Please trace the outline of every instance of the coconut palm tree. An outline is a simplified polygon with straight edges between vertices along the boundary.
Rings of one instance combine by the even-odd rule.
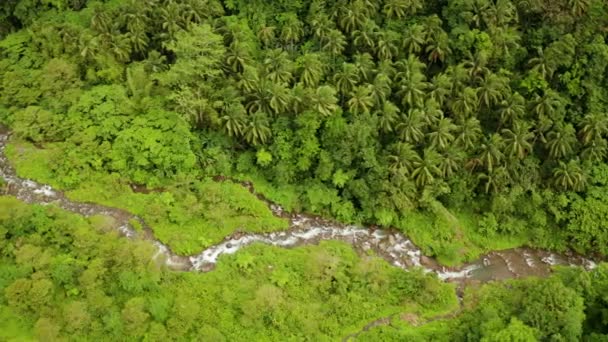
[[[243,130],[245,126],[246,119],[246,109],[239,103],[235,103],[237,104],[232,104],[226,107],[220,118],[221,127],[226,134],[231,137],[239,137],[243,134]]]
[[[434,150],[429,148],[424,150],[424,154],[423,158],[413,161],[413,168],[411,174],[417,186],[421,188],[425,186],[434,182],[436,177],[441,175],[441,171],[438,166],[440,164],[441,156]]]
[[[452,123],[451,119],[447,118],[440,118],[436,126],[432,128],[431,132],[427,134],[431,148],[437,148],[440,150],[444,150],[448,148],[455,138],[452,132],[456,131],[457,127]]]
[[[373,51],[376,46],[376,42],[379,30],[377,24],[372,19],[367,19],[360,29],[354,30],[352,34],[354,47],[355,46],[361,51],[365,51],[369,52]]]
[[[485,166],[488,171],[491,172],[503,161],[504,155],[502,151],[504,148],[504,143],[503,139],[499,134],[495,133],[488,137],[485,142],[481,145],[480,149],[480,153],[478,159],[483,166]]]
[[[410,109],[397,126],[396,128],[399,133],[400,139],[405,142],[409,143],[416,144],[420,142],[424,139],[424,130],[426,126],[424,122],[424,116],[422,111],[418,109]]]
[[[377,73],[371,86],[371,95],[374,99],[376,106],[386,101],[389,96],[390,96],[391,92],[391,85],[392,83],[390,78],[386,74],[382,73]]]
[[[340,92],[343,96],[349,94],[360,81],[359,73],[356,66],[351,63],[343,63],[341,69],[334,74],[333,80],[335,85]]]
[[[509,91],[508,80],[505,78],[491,73],[486,75],[482,78],[480,86],[476,89],[480,103],[486,106],[486,108],[489,108],[495,104],[500,102]]]
[[[524,116],[525,110],[525,99],[518,92],[514,92],[509,96],[502,100],[500,104],[500,108],[498,110],[501,125],[506,124],[511,124]]]
[[[531,141],[534,137],[534,134],[530,130],[530,125],[524,122],[516,121],[514,124],[512,129],[503,129],[502,132],[504,144],[504,148],[507,155],[521,159],[523,159],[532,149],[532,145]]]
[[[276,83],[282,83],[289,84],[292,78],[293,64],[289,58],[287,52],[281,49],[277,48],[277,49],[268,50],[266,54],[262,64],[264,68],[264,71],[268,79]]]
[[[274,26],[264,26],[259,29],[259,30],[257,34],[257,37],[264,47],[270,47],[272,46],[276,36],[276,27]]]
[[[378,119],[378,127],[383,133],[387,133],[392,132],[395,126],[398,121],[400,113],[399,108],[394,104],[389,101],[385,101],[380,109],[375,112],[376,116]]]
[[[375,46],[376,46],[375,52],[379,60],[390,60],[398,54],[397,43],[399,35],[393,31],[383,31],[378,34]]]
[[[375,68],[375,64],[372,56],[368,53],[363,53],[361,54],[355,54],[353,57],[354,63],[356,67],[359,72],[360,79],[366,82],[370,81]]]
[[[283,24],[281,28],[280,38],[284,44],[290,44],[292,45],[300,41],[304,33],[303,24],[297,17],[296,13],[290,13],[282,16]]]
[[[433,100],[435,102],[440,106],[444,105],[452,92],[453,83],[451,77],[446,73],[440,73],[434,76],[429,86],[428,98]]]
[[[573,153],[576,142],[576,132],[574,128],[570,123],[565,125],[559,125],[557,126],[547,134],[547,142],[545,145],[549,152],[549,157],[556,159],[561,159],[571,155]]]
[[[347,33],[351,33],[356,30],[362,27],[363,25],[370,16],[370,14],[364,4],[361,0],[354,0],[348,5],[343,9],[342,14],[339,19],[339,23],[343,30]]]
[[[247,47],[245,43],[233,42],[230,46],[226,52],[226,63],[232,72],[237,73],[242,73],[247,65],[252,62],[249,52],[249,48]]]
[[[250,116],[248,121],[243,129],[244,137],[247,142],[252,145],[255,146],[266,143],[271,136],[271,132],[270,125],[268,119],[267,114],[263,112],[257,112]]]
[[[579,124],[579,135],[584,145],[587,145],[594,141],[601,139],[608,134],[608,118],[606,114],[594,112],[586,114]]]
[[[351,93],[351,97],[347,103],[349,111],[355,115],[364,113],[368,114],[373,107],[374,103],[371,93],[370,85],[362,85],[354,88],[354,89]]]
[[[528,64],[533,72],[537,72],[539,75],[545,79],[552,77],[555,70],[556,66],[553,61],[549,58],[545,52],[542,47],[538,47],[537,52],[538,56],[533,58],[529,59]]]
[[[465,156],[464,152],[455,146],[451,146],[446,149],[441,153],[441,157],[437,166],[441,172],[441,176],[444,178],[448,178],[450,177],[460,170]]]
[[[451,54],[451,49],[449,45],[449,38],[446,32],[442,32],[432,40],[428,42],[426,49],[427,56],[430,62],[435,63],[439,62],[443,63],[446,58]]]
[[[608,149],[608,144],[605,139],[597,138],[599,139],[594,140],[587,144],[585,148],[581,151],[581,158],[586,161],[597,162],[602,162],[607,155]]]
[[[346,45],[346,40],[344,36],[340,31],[335,29],[330,29],[323,40],[322,49],[334,57],[334,58],[342,53]]]
[[[457,132],[455,142],[456,144],[466,150],[473,149],[477,144],[482,134],[481,126],[479,120],[476,118],[472,117],[467,119],[463,122],[457,125]]]
[[[470,87],[465,87],[462,91],[458,92],[455,99],[451,102],[450,106],[452,111],[457,117],[462,118],[466,118],[477,111],[478,106],[479,102],[478,97],[478,92],[474,89]]]
[[[317,88],[317,89],[312,99],[313,107],[314,105],[315,110],[324,116],[329,116],[333,114],[338,108],[336,95],[336,91],[332,86],[325,85]]]
[[[420,157],[411,144],[400,142],[390,145],[389,150],[391,151],[388,157],[388,164],[389,170],[393,175],[400,174],[405,175],[409,175],[413,169],[414,163],[420,160]]]
[[[590,0],[568,0],[568,5],[570,6],[572,15],[577,16],[581,16],[586,13],[590,5]]]
[[[296,60],[296,64],[300,75],[299,79],[305,86],[310,87],[316,87],[324,75],[324,65],[322,61],[319,54],[315,53],[306,53],[301,56]]]
[[[402,0],[385,0],[383,8],[383,12],[388,19],[400,19],[404,17],[408,14],[415,14],[416,11],[422,8],[422,1]]]
[[[426,42],[427,38],[424,26],[419,24],[413,24],[406,29],[402,36],[401,47],[409,54],[416,54],[422,51],[422,49]]]
[[[577,159],[573,159],[566,163],[560,161],[559,166],[554,169],[553,174],[553,183],[559,188],[564,190],[583,191],[586,187],[588,180],[587,175]]]

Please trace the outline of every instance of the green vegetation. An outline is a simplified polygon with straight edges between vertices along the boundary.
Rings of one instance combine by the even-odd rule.
[[[403,322],[393,321],[390,326],[385,326],[373,329],[359,336],[361,341],[397,340],[418,341],[540,341],[604,341],[608,336],[608,332],[605,317],[608,302],[605,295],[608,288],[608,264],[603,264],[593,271],[588,272],[572,268],[559,269],[556,274],[547,279],[538,279],[514,280],[503,283],[492,283],[476,289],[470,289],[465,298],[465,308],[457,317],[428,322],[423,320],[410,324]]]
[[[91,172],[88,179],[80,183],[77,189],[66,192],[66,196],[74,201],[91,202],[124,209],[143,218],[145,222],[151,226],[157,238],[168,245],[178,254],[189,255],[197,253],[209,246],[220,242],[227,236],[238,230],[245,232],[262,232],[275,231],[287,228],[288,224],[287,220],[275,217],[264,202],[260,201],[243,186],[230,182],[215,182],[209,179],[184,181],[170,186],[158,192],[152,191],[146,194],[134,192],[131,186],[115,174],[109,175],[98,172]],[[9,145],[6,152],[14,163],[20,176],[37,179],[54,185],[61,186],[51,172],[50,164],[59,158],[59,150],[52,146],[42,150],[35,148],[32,144],[21,143]]]
[[[390,266],[382,259],[372,256],[358,257],[351,247],[339,241],[292,249],[253,245],[236,254],[221,257],[216,269],[209,273],[178,273],[165,270],[158,260],[151,260],[155,248],[147,243],[127,240],[107,231],[106,225],[98,218],[85,219],[53,207],[29,206],[9,197],[0,197],[0,337],[4,340],[142,340],[150,341],[203,339],[216,341],[309,340],[335,340],[358,331],[368,322],[381,317],[401,313],[411,313],[423,317],[453,311],[458,306],[453,287],[417,270],[409,272]]]
[[[608,228],[596,222],[607,222],[605,167],[608,142],[607,46],[608,8],[604,0],[549,1],[491,0],[422,1],[310,0],[261,2],[235,0],[59,1],[10,0],[0,5],[0,117],[16,134],[15,148],[27,149],[15,162],[21,174],[51,183],[79,198],[110,203],[140,214],[142,202],[158,202],[156,195],[132,199],[126,184],[168,189],[176,204],[161,204],[163,212],[190,206],[189,198],[198,194],[183,184],[220,175],[255,181],[259,191],[288,209],[312,212],[347,222],[371,223],[403,229],[423,249],[449,265],[466,261],[487,250],[525,244],[562,250],[570,247],[584,253],[607,254]],[[218,221],[196,213],[183,217],[184,222],[149,218],[161,238],[182,252],[194,251],[237,229],[260,231],[249,220],[236,219],[212,234],[209,230]],[[23,140],[45,149],[33,154]],[[277,229],[281,224],[264,222],[265,229]],[[433,223],[424,227],[413,226],[419,222]]]
[[[259,192],[289,210],[310,212],[344,221],[402,229],[427,254],[450,266],[470,260],[489,250],[525,245],[606,257],[608,250],[608,2],[602,0],[0,0],[0,121],[15,133],[6,152],[20,175],[51,184],[73,199],[117,207],[141,216],[160,239],[180,254],[194,253],[239,230],[260,232],[286,229],[287,221],[274,217],[264,203],[237,183],[212,181],[218,175],[253,182]],[[489,285],[473,292],[463,314],[419,327],[393,319],[402,311],[415,314],[419,323],[454,306],[445,286],[424,275],[399,272],[379,262],[370,262],[375,276],[361,277],[360,266],[369,262],[338,243],[283,251],[258,245],[223,259],[214,274],[170,274],[149,263],[149,246],[127,243],[86,228],[110,226],[109,218],[78,219],[52,209],[30,208],[4,198],[0,285],[3,289],[0,338],[52,340],[55,335],[111,340],[189,339],[206,335],[209,340],[338,339],[355,332],[367,321],[391,315],[394,326],[377,328],[359,337],[370,340],[601,340],[606,332],[605,267],[590,274],[564,272],[548,280],[528,280]],[[318,257],[331,264],[322,271],[309,265]]]

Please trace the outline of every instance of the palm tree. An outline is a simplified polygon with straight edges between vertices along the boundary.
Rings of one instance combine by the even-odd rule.
[[[495,133],[490,136],[480,147],[481,152],[478,158],[482,165],[484,165],[489,172],[491,172],[501,163],[504,158],[503,150],[504,142],[501,136]]]
[[[346,33],[351,33],[355,30],[363,26],[367,18],[369,18],[370,14],[367,10],[362,1],[358,0],[354,0],[348,5],[343,9],[342,14],[339,21],[340,25]]]
[[[389,96],[390,96],[391,92],[391,80],[386,74],[382,73],[377,73],[371,86],[371,95],[374,99],[376,106],[386,101]]]
[[[441,62],[443,63],[446,57],[451,53],[451,49],[449,46],[449,39],[447,33],[442,31],[438,36],[427,44],[426,51],[427,52],[429,61],[433,63]]]
[[[310,24],[313,33],[316,38],[320,41],[325,41],[327,37],[327,33],[335,29],[334,22],[329,18],[325,12],[321,11],[312,12],[312,17],[310,20]]]
[[[399,133],[400,139],[405,142],[409,143],[416,144],[420,142],[424,139],[424,130],[426,126],[424,122],[423,113],[420,109],[410,109],[407,114],[397,126],[396,128]]]
[[[324,65],[321,60],[320,55],[315,53],[307,53],[299,57],[296,62],[300,75],[299,79],[305,86],[310,87],[316,87],[324,75]]]
[[[545,53],[542,47],[538,47],[537,50],[538,57],[536,57],[529,59],[528,64],[532,66],[531,70],[538,73],[538,74],[545,79],[552,77],[556,67],[552,61],[548,57]]]
[[[456,97],[451,103],[451,109],[454,114],[460,118],[465,118],[476,112],[479,102],[476,90],[470,87],[466,87],[460,92],[458,92]]]
[[[356,66],[351,63],[343,63],[341,70],[335,73],[333,79],[335,85],[342,95],[349,94],[353,89],[359,82],[359,73]]]
[[[422,9],[422,2],[418,1],[406,0],[386,0],[384,3],[383,11],[388,19],[400,19],[404,17],[408,14],[415,14],[417,10]]]
[[[392,151],[388,157],[388,161],[389,171],[394,175],[398,174],[405,175],[409,175],[413,169],[414,163],[420,161],[420,157],[411,144],[400,142],[393,144],[389,149]]]
[[[281,49],[273,49],[267,51],[265,57],[263,61],[264,71],[270,81],[277,83],[284,83],[289,84],[292,78],[293,63],[289,58],[287,52]]]
[[[245,139],[249,144],[256,146],[261,144],[265,144],[271,135],[271,131],[270,127],[266,113],[262,112],[257,112],[250,116],[246,125],[243,130]]]
[[[376,23],[372,19],[367,19],[361,28],[357,30],[353,31],[352,35],[353,39],[353,44],[358,48],[363,51],[373,51],[375,47],[379,29]]]
[[[305,88],[301,83],[297,83],[291,90],[290,96],[291,100],[290,106],[291,110],[294,114],[298,114],[311,107],[310,101],[313,96],[313,92],[311,88]]]
[[[338,108],[336,95],[336,91],[333,87],[326,85],[318,87],[315,95],[312,100],[314,107],[316,111],[325,116],[329,116],[333,114]]]
[[[533,103],[533,110],[539,118],[544,117],[553,118],[558,109],[562,108],[562,100],[560,96],[554,90],[546,89],[542,97],[536,94]]]
[[[419,72],[409,75],[405,74],[398,78],[399,80],[398,89],[397,94],[401,97],[401,101],[402,105],[406,106],[415,107],[421,107],[423,103],[425,92],[429,85],[424,74]]]
[[[226,52],[226,63],[230,68],[231,71],[237,73],[242,73],[247,65],[251,63],[251,59],[250,57],[249,50],[245,43],[236,42],[236,41],[231,44],[229,48]]]
[[[270,108],[275,114],[279,114],[286,110],[291,101],[289,89],[285,85],[281,83],[272,83],[269,90],[270,96],[268,104]]]
[[[413,165],[412,176],[414,179],[417,186],[421,188],[429,184],[433,183],[436,177],[441,175],[441,171],[438,166],[440,164],[441,156],[437,152],[432,149],[425,149],[423,158],[416,160],[412,163]]]
[[[91,29],[92,29],[98,33],[105,33],[110,31],[112,20],[108,12],[104,10],[102,6],[94,6],[90,24]]]
[[[372,74],[374,71],[375,66],[373,58],[369,53],[364,53],[362,54],[355,54],[353,57],[355,66],[359,72],[362,81],[368,82],[371,78]]]
[[[422,110],[424,114],[424,119],[425,123],[429,126],[436,126],[440,120],[444,118],[444,113],[440,106],[437,102],[432,99],[427,99]]]
[[[597,113],[590,113],[584,116],[579,125],[579,135],[584,145],[587,145],[593,141],[596,141],[603,138],[603,136],[608,135],[608,118],[605,114],[601,114],[596,112]]]
[[[499,102],[504,98],[504,94],[510,90],[508,84],[508,80],[495,74],[488,74],[484,77],[483,77],[480,85],[477,89],[478,96],[480,104],[484,104],[488,109],[493,105]]]
[[[519,159],[523,159],[527,154],[528,152],[532,150],[532,145],[530,141],[534,138],[534,134],[529,131],[530,127],[527,123],[516,121],[512,129],[503,129],[502,133],[504,136],[504,148],[508,155],[515,157]]]
[[[327,52],[334,57],[341,55],[346,45],[346,41],[344,35],[340,31],[335,29],[331,29],[323,40],[323,44],[322,49]]]
[[[576,143],[576,133],[574,128],[570,123],[565,125],[560,125],[558,126],[547,134],[547,140],[546,147],[548,148],[550,157],[556,159],[561,159],[570,155],[573,153],[573,148]]]
[[[501,125],[509,123],[511,124],[521,118],[522,118],[525,112],[525,98],[518,93],[519,92],[515,92],[505,99],[501,101],[500,107],[498,111],[500,118],[500,123]]]
[[[479,140],[482,134],[481,126],[479,120],[476,118],[472,117],[467,119],[461,124],[457,125],[457,135],[455,141],[456,144],[467,150],[474,148]]]
[[[452,88],[453,84],[451,79],[449,75],[445,73],[440,73],[434,76],[430,84],[430,89],[428,93],[428,98],[436,102],[439,106],[443,106],[446,101],[452,92]]]
[[[605,139],[597,138],[599,139],[594,140],[587,144],[587,146],[582,150],[581,155],[582,159],[587,161],[595,162],[599,162],[603,161],[607,154],[608,150],[608,145]]]
[[[379,33],[377,37],[376,43],[376,47],[375,51],[378,59],[383,60],[390,60],[397,55],[398,51],[397,47],[396,42],[399,36],[396,32],[392,31],[385,31]]]
[[[127,35],[131,43],[133,51],[140,53],[144,53],[147,48],[149,43],[149,39],[145,31],[146,30],[142,28],[138,28],[130,31]]]
[[[378,119],[378,126],[381,131],[385,133],[392,132],[399,117],[400,113],[399,108],[394,104],[389,101],[386,101],[382,104],[382,108],[376,111],[376,115]]]
[[[575,16],[581,16],[586,13],[590,5],[590,0],[568,0],[568,4],[571,8],[571,13]]]
[[[275,39],[275,35],[276,27],[272,26],[265,26],[261,27],[257,34],[257,36],[259,40],[263,45],[263,46],[268,47],[272,46],[273,43]]]
[[[477,78],[481,78],[491,72],[487,66],[488,58],[487,54],[477,51],[474,56],[471,52],[467,52],[467,58],[462,64],[468,75],[471,80]]]
[[[480,173],[478,177],[481,180],[485,181],[484,189],[486,194],[490,193],[490,192],[494,193],[498,193],[504,186],[508,182],[510,178],[506,168],[502,166],[486,173]]]
[[[419,24],[413,24],[407,28],[402,36],[403,38],[401,44],[402,48],[410,54],[414,54],[419,53],[422,49],[426,42],[427,37],[424,26]]]
[[[350,112],[356,115],[363,113],[369,113],[374,104],[373,98],[371,95],[371,90],[369,85],[363,85],[361,86],[357,86],[351,93],[351,97],[348,101],[347,104]]]
[[[240,103],[230,104],[232,105],[227,106],[220,119],[222,129],[231,137],[238,137],[242,135],[245,126],[246,116],[246,110]]]
[[[441,176],[444,178],[448,178],[450,177],[460,170],[463,161],[465,156],[464,152],[453,146],[446,149],[441,153],[441,157],[439,161],[438,167],[441,172]]]
[[[583,191],[587,184],[587,176],[584,170],[580,165],[578,159],[574,159],[566,163],[560,161],[558,166],[553,172],[553,181],[555,185],[564,190]]]
[[[281,33],[280,37],[282,41],[286,44],[295,44],[300,40],[304,33],[303,24],[297,17],[294,13],[290,13],[282,16],[283,24],[281,29]]]
[[[491,28],[502,27],[506,26],[512,21],[516,19],[517,15],[517,10],[515,6],[508,0],[497,0],[495,4],[493,1],[485,2],[484,6],[480,9],[483,19],[487,26]]]
[[[456,131],[456,127],[449,118],[441,118],[436,125],[428,135],[429,140],[431,148],[439,148],[439,150],[445,150],[452,143],[455,138],[452,132]]]

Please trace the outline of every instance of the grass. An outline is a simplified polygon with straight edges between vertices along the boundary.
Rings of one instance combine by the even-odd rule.
[[[141,217],[150,225],[158,239],[172,248],[174,252],[184,255],[194,254],[209,246],[219,242],[236,231],[251,232],[267,232],[281,230],[288,228],[287,220],[275,217],[264,202],[260,201],[245,188],[231,182],[215,182],[209,179],[197,180],[182,184],[169,185],[162,192],[138,193],[134,192],[128,183],[118,175],[91,173],[85,182],[80,182],[76,188],[66,190],[65,195],[72,200],[82,202],[89,202],[122,209]],[[59,176],[53,173],[51,163],[57,156],[58,146],[51,144],[40,150],[27,142],[13,141],[7,146],[6,153],[20,176],[49,184],[58,189],[65,189],[65,185],[61,183]]]
[[[454,266],[477,259],[482,255],[494,250],[501,250],[523,246],[529,241],[529,237],[523,235],[517,236],[502,234],[487,235],[480,231],[479,222],[480,217],[471,211],[451,211],[437,202],[431,210],[421,210],[410,213],[398,223],[397,227],[410,237],[413,242],[428,256],[435,256],[440,263],[447,266]]]
[[[215,270],[202,276],[186,274],[193,287],[203,287],[208,297],[206,306],[210,312],[220,312],[228,308],[236,308],[239,313],[224,320],[217,318],[213,325],[229,340],[238,340],[238,334],[245,333],[248,340],[289,340],[288,336],[295,340],[337,340],[360,331],[367,324],[378,319],[407,313],[421,317],[427,317],[454,311],[459,307],[453,285],[441,282],[433,275],[426,275],[419,271],[406,272],[375,256],[359,257],[349,244],[337,241],[323,241],[317,246],[303,246],[291,249],[255,244],[245,248],[233,255],[221,256]],[[226,288],[217,284],[231,284],[229,296]],[[274,324],[265,325],[264,320],[270,318]]]

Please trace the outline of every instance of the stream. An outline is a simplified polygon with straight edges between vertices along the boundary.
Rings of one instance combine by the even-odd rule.
[[[156,246],[158,251],[154,257],[165,262],[168,267],[176,270],[208,272],[212,270],[221,255],[234,253],[246,246],[256,242],[286,248],[309,244],[317,244],[323,240],[339,240],[350,244],[358,251],[364,253],[371,250],[395,266],[406,270],[413,267],[422,267],[426,272],[435,272],[440,279],[462,283],[470,281],[482,282],[529,276],[547,276],[551,271],[551,266],[557,265],[581,266],[589,270],[596,266],[594,261],[572,253],[559,254],[539,249],[521,248],[490,252],[475,261],[456,268],[447,268],[440,265],[433,259],[422,255],[421,251],[405,236],[395,229],[379,229],[348,225],[344,225],[312,216],[301,214],[290,215],[283,212],[282,208],[274,204],[268,204],[274,214],[290,218],[290,228],[285,231],[261,234],[249,233],[234,233],[219,244],[210,247],[195,255],[189,256],[179,256],[172,252],[170,248],[155,238],[152,230],[142,219],[123,210],[90,203],[82,203],[71,201],[62,192],[31,180],[18,177],[5,155],[4,151],[10,135],[8,130],[0,125],[0,177],[4,179],[7,193],[27,203],[44,205],[53,204],[68,211],[88,217],[94,215],[105,215],[114,219],[116,229],[127,238],[148,240]],[[132,220],[136,220],[143,226],[142,231],[138,232],[128,223]]]

